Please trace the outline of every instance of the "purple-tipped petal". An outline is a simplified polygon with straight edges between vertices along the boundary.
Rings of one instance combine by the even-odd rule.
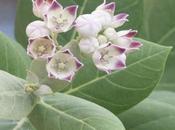
[[[118,54],[122,54],[126,52],[126,49],[124,48],[118,47],[120,46],[113,45],[112,46],[116,48],[116,50],[120,53]]]
[[[121,13],[119,14],[115,16],[114,15],[115,20],[127,19],[129,15],[125,13]]]
[[[137,35],[138,31],[136,30],[132,30],[128,32],[129,33],[125,35],[126,37],[131,38],[132,38]]]
[[[70,82],[73,80],[74,74],[71,75],[61,80],[64,80]]]
[[[50,4],[55,0],[45,0]]]
[[[62,5],[55,0],[54,0],[51,5],[50,9],[48,10],[53,10],[62,9],[63,8]]]
[[[77,69],[78,70],[84,66],[84,64],[82,64],[77,58],[75,59],[76,61],[75,60]]]
[[[111,2],[111,3],[104,5],[104,9],[110,11],[112,13],[114,13],[116,6],[115,2]]]
[[[66,11],[71,15],[75,16],[76,15],[78,10],[78,6],[76,5],[71,5],[73,6],[69,6],[65,8],[65,12]]]
[[[126,65],[122,60],[118,60],[116,64],[116,68],[125,68],[126,66]]]
[[[43,4],[44,0],[33,0],[34,4],[35,2],[37,6],[39,6]]]
[[[131,41],[130,48],[139,48],[143,45],[141,43],[137,41],[133,41],[132,43]]]
[[[63,52],[63,53],[68,54],[72,56],[73,56],[72,52],[68,49],[65,49]]]

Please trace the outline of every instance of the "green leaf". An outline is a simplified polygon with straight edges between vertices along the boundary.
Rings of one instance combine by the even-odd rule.
[[[156,91],[147,99],[138,105],[131,109],[119,115],[120,118],[123,122],[126,128],[126,130],[174,130],[175,128],[174,119],[175,121],[175,93],[171,91]]]
[[[17,12],[16,21],[16,25],[15,32],[16,38],[26,49],[27,43],[27,37],[25,33],[26,26],[31,22],[37,19],[37,18],[33,16],[32,11],[32,4],[31,0],[18,0]],[[129,13],[130,15],[130,22],[123,27],[124,28],[132,28],[136,29],[140,28],[142,24],[143,8],[143,0],[107,0],[107,2],[114,1],[117,3],[117,8],[116,13],[123,12],[123,11]],[[95,10],[96,7],[102,3],[103,3],[103,0],[59,0],[59,2],[65,6],[75,4],[79,5],[79,14],[84,14],[89,13],[94,10]],[[60,44],[64,44],[67,43],[76,36],[76,35],[75,31],[71,31],[65,34],[63,33],[60,37],[59,35],[59,40]]]
[[[75,77],[75,79],[71,85],[71,89],[66,92],[66,93],[86,99],[96,103],[106,108],[116,114],[128,109],[141,101],[148,96],[160,80],[163,72],[168,55],[171,49],[170,47],[166,47],[155,44],[144,40],[138,39],[139,41],[143,43],[143,47],[135,53],[129,55],[127,62],[127,67],[125,70],[119,71],[114,72],[108,75],[104,73],[98,71],[92,62],[86,58],[81,57],[81,61],[85,64],[85,67],[81,69]]]
[[[18,120],[24,117],[29,114],[32,109],[34,103],[33,99],[30,95],[25,92],[25,88],[24,87],[25,81],[16,77],[13,76],[3,71],[0,71],[0,119],[14,120]]]
[[[163,45],[170,46],[168,45],[175,47],[175,21],[175,10],[174,5],[175,7],[175,1],[173,0],[144,0],[144,11],[142,19],[143,17],[142,35],[139,35],[143,38],[147,40],[152,41]],[[173,49],[172,53],[171,53],[167,63],[167,65],[164,77],[159,85],[159,87],[169,87],[174,86],[175,88],[175,79],[174,81],[175,73],[174,65],[175,63],[175,49]]]
[[[16,130],[36,130],[32,125],[28,119],[24,118],[25,119],[21,119],[20,121],[4,120],[1,120],[0,118],[0,129],[3,130],[13,130],[11,129]]]
[[[29,116],[29,118],[32,123],[36,128],[38,130],[125,130],[125,129],[120,121],[117,117],[107,110],[95,104],[76,97],[71,96],[63,94],[56,93],[56,94],[49,96],[48,96],[41,98],[41,100],[36,106],[32,112]]]
[[[33,60],[31,64],[27,78],[33,79],[36,82],[35,80],[39,80],[39,84],[44,85],[50,86],[53,91],[56,92],[61,91],[67,88],[69,84],[69,82],[64,81],[56,79],[50,78],[48,76],[47,69],[46,71],[46,66],[47,60],[39,59],[35,60]],[[30,74],[33,73],[33,75]]]
[[[25,78],[26,74],[26,70],[28,67],[30,63],[30,60],[25,51],[19,44],[13,41],[8,38],[2,33],[0,31],[0,69],[8,72],[19,77],[24,78]]]

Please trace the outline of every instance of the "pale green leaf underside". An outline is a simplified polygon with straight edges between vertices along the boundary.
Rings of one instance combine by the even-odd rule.
[[[153,43],[139,39],[138,40],[143,43],[143,47],[135,53],[129,55],[127,62],[127,67],[125,70],[119,71],[114,72],[108,75],[104,73],[98,71],[92,62],[81,56],[81,60],[85,65],[75,77],[75,79],[71,85],[70,84],[71,89],[69,89],[66,93],[80,97],[89,100],[105,107],[110,110],[116,114],[121,112],[131,107],[139,102],[149,95],[150,93],[160,80],[161,77],[164,70],[165,64],[169,53],[172,48],[157,45]]]
[[[23,118],[25,119],[21,119],[20,121],[4,120],[0,119],[0,130],[36,130],[27,118]]]
[[[33,101],[31,96],[26,93],[24,87],[25,81],[16,77],[13,76],[5,72],[1,71],[0,72],[0,119],[4,119],[17,120],[21,119],[21,118],[26,116],[31,110],[33,105]]]
[[[30,63],[30,60],[26,53],[26,51],[17,43],[13,41],[8,38],[2,33],[0,31],[0,69],[8,72],[14,75],[18,76],[22,78],[25,78],[26,74],[26,70],[28,67]]]
[[[175,93],[171,91],[159,91],[155,92],[147,99],[138,105],[131,109],[119,115],[120,118],[123,122],[126,127],[126,130],[174,130],[175,128],[174,119],[175,121]]]
[[[29,116],[29,118],[32,123],[36,128],[38,130],[125,130],[125,129],[122,124],[118,119],[117,117],[107,110],[95,104],[76,97],[71,96],[63,94],[55,93],[54,95],[48,96],[41,98],[41,100],[35,107],[32,112]]]

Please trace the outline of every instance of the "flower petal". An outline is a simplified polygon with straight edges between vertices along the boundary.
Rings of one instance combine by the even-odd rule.
[[[137,35],[138,31],[137,30],[133,30],[131,29],[129,30],[125,30],[117,32],[117,34],[119,37],[123,37],[132,38]]]
[[[142,45],[143,44],[137,41],[132,41],[129,47],[132,48],[140,48]]]
[[[78,5],[71,5],[73,6],[69,6],[64,9],[65,11],[66,12],[74,17],[76,17],[78,9]]]
[[[62,5],[58,2],[56,1],[58,0],[54,0],[51,5],[49,9],[49,11],[53,11],[58,10],[56,11],[61,10],[63,9]]]
[[[129,15],[125,13],[121,13],[113,17],[112,26],[112,27],[117,28],[121,26],[126,22],[129,20],[127,19]]]
[[[112,3],[109,3],[105,5],[104,6],[105,11],[107,11],[112,14],[114,14],[116,6],[115,2],[110,2]]]

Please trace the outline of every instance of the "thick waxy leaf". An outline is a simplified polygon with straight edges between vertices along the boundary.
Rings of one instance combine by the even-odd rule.
[[[144,3],[145,3],[144,6],[145,9],[144,14],[142,18],[144,19],[143,22],[142,30],[143,34],[142,33],[141,37],[147,40],[151,41],[164,45],[168,46],[166,45],[174,46],[175,48],[175,21],[174,23],[175,19],[175,1],[173,0],[145,0]],[[173,48],[173,50],[169,57],[166,69],[165,74],[158,88],[161,87],[169,87],[174,86],[175,88],[175,71],[174,67],[175,63],[175,51]]]
[[[38,60],[33,60],[30,67],[28,77],[26,78],[34,80],[33,78],[38,78],[39,82],[39,84],[44,85],[50,86],[54,92],[57,91],[57,92],[60,91],[64,90],[66,87],[70,87],[71,86],[67,86],[71,83],[64,81],[60,80],[51,78],[48,77],[48,72],[47,74],[46,66],[47,60],[41,59],[36,59]],[[31,75],[31,73],[33,73],[36,75]]]
[[[26,68],[27,70],[29,63],[30,65],[30,60],[25,51],[19,44],[13,41],[8,38],[3,34],[0,31],[0,69],[3,70],[4,70],[14,75],[18,76],[22,78],[25,78],[26,74]]]
[[[16,27],[15,32],[17,40],[25,47],[27,46],[27,38],[25,33],[25,29],[27,25],[31,22],[36,19],[33,15],[32,12],[32,4],[31,0],[18,0],[17,14],[16,21]],[[117,3],[117,8],[116,13],[123,12],[123,11],[130,14],[130,21],[124,28],[128,27],[131,28],[137,29],[141,27],[142,22],[143,18],[142,20],[143,12],[142,14],[143,8],[143,0],[107,0],[107,2],[113,1]],[[65,6],[75,4],[79,5],[79,14],[82,14],[89,13],[94,10],[99,5],[103,3],[103,0],[59,0],[59,2]],[[76,35],[75,31],[70,31],[69,33],[61,35],[59,38],[60,44],[64,44],[67,43],[76,36]]]
[[[31,110],[34,102],[33,101],[32,97],[26,93],[24,87],[25,81],[16,77],[13,76],[5,72],[1,71],[0,72],[0,119],[18,120],[27,115]]]
[[[159,91],[155,92],[147,99],[138,105],[131,109],[119,115],[120,118],[123,122],[126,127],[127,130],[174,130],[175,128],[174,119],[175,121],[175,93],[171,91]]]
[[[36,128],[38,130],[125,130],[125,129],[120,121],[117,117],[107,110],[95,104],[76,97],[71,96],[63,94],[56,93],[56,94],[49,96],[48,96],[41,98],[41,100],[36,106],[32,112],[29,116],[29,118],[32,123]]]
[[[157,45],[153,43],[142,40],[138,40],[143,43],[143,47],[135,53],[129,55],[127,62],[127,67],[125,70],[119,71],[114,72],[108,75],[104,73],[99,72],[95,67],[93,63],[92,63],[86,58],[81,57],[81,61],[85,64],[85,67],[81,69],[77,75],[76,75],[75,79],[71,85],[71,89],[65,93],[70,94],[89,100],[105,107],[110,110],[116,114],[121,112],[131,107],[139,102],[149,95],[152,90],[156,86],[160,79],[164,69],[167,57],[171,49],[172,48]]]
[[[19,121],[5,120],[1,120],[0,118],[0,130],[36,130],[32,125],[28,119],[25,118]]]

